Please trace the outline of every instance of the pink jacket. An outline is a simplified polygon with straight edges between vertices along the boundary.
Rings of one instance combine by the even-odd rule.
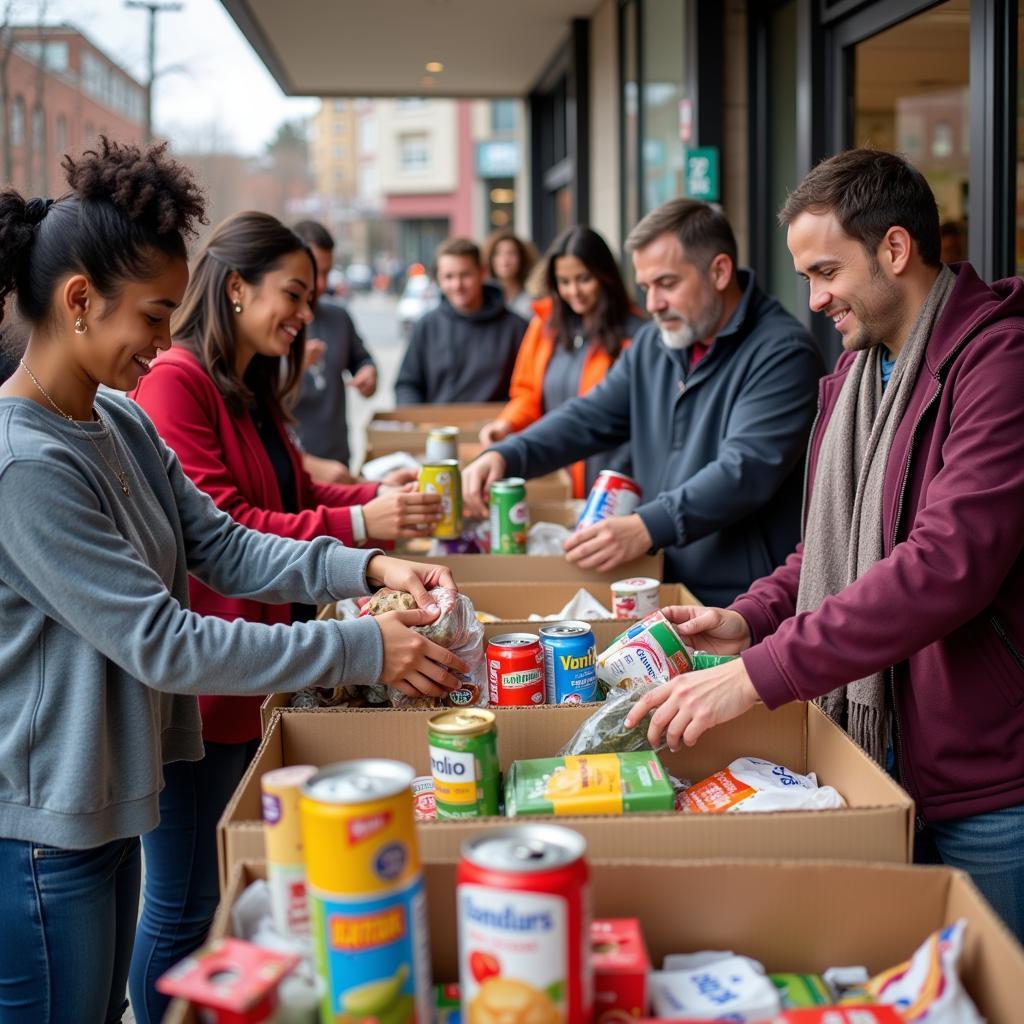
[[[915,800],[922,820],[942,821],[1024,803],[1024,339],[1024,282],[1016,277],[988,286],[968,264],[959,264],[955,287],[929,342],[923,366],[892,447],[884,482],[885,557],[853,584],[823,602],[816,611],[794,615],[802,547],[771,575],[758,581],[731,606],[749,622],[755,644],[742,657],[760,697],[771,709],[793,699],[813,699],[843,684],[889,667],[896,722],[896,748],[901,780]],[[854,356],[846,352],[820,386],[820,413],[812,435],[808,457],[808,488],[813,487],[823,434]]]

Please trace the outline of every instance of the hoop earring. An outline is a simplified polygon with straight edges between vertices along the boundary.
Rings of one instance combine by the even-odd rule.
[[[85,322],[84,317],[80,315],[74,320],[74,333],[80,335],[87,333],[88,329],[88,326]]]
[[[233,303],[233,310],[235,314],[242,314],[243,308],[237,298]]]

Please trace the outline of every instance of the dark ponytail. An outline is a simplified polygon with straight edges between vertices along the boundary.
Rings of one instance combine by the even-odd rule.
[[[0,190],[0,301],[15,292],[19,316],[29,327],[45,323],[51,312],[57,282],[66,274],[85,273],[101,296],[114,299],[125,280],[143,280],[157,271],[164,257],[187,258],[186,238],[196,234],[196,223],[205,223],[205,200],[189,169],[166,156],[166,143],[145,149],[100,138],[98,147],[75,158],[66,155],[62,163],[70,191],[57,200],[37,198],[26,201],[15,189]],[[6,305],[0,309],[0,320],[8,312]]]

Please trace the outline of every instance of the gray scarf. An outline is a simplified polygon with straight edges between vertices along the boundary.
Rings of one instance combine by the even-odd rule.
[[[825,598],[838,593],[865,573],[883,557],[883,489],[886,465],[893,439],[904,414],[934,326],[955,283],[955,275],[943,265],[900,352],[884,394],[881,383],[881,345],[860,352],[852,364],[823,438],[807,515],[796,609],[798,613],[817,609]],[[889,720],[884,671],[841,686],[815,702],[880,764],[884,764],[888,742]]]

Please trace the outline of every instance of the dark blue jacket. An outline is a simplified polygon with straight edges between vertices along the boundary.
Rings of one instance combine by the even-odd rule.
[[[537,476],[630,440],[634,476],[643,489],[644,501],[638,509],[657,549],[666,549],[665,580],[683,582],[706,604],[725,605],[784,561],[799,540],[803,457],[816,408],[817,382],[824,368],[810,334],[772,298],[761,291],[750,271],[739,271],[742,300],[701,361],[688,373],[689,353],[668,350],[655,323],[645,324],[599,386],[494,447],[506,458],[508,475]]]

